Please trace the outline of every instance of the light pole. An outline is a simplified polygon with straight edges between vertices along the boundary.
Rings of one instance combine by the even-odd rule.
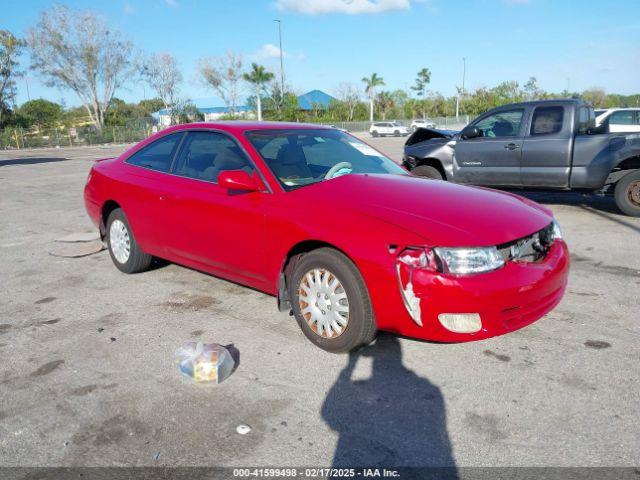
[[[465,86],[466,68],[466,58],[464,57],[462,58],[463,62],[463,68],[462,87],[462,96],[464,99],[465,90]]]
[[[278,23],[279,43],[280,62],[281,86],[281,93],[284,98],[284,79],[283,56],[282,43],[281,24],[281,20],[277,19],[273,20]]]

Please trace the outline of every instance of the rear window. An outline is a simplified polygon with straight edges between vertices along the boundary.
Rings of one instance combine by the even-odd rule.
[[[155,141],[134,154],[126,160],[126,163],[163,172],[169,172],[173,158],[179,145],[184,132],[180,132],[167,135]]]
[[[531,126],[530,135],[535,136],[553,134],[560,132],[562,129],[564,117],[564,108],[560,106],[553,106],[549,107],[537,107],[534,111]]]

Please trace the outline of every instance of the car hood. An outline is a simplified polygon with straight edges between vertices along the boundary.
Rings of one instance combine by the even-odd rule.
[[[480,187],[472,187],[402,175],[350,174],[304,187],[291,192],[299,200],[317,203],[318,197],[330,209],[374,218],[418,235],[433,246],[487,246],[498,245],[527,236],[547,226],[553,219],[552,212],[536,203],[518,196]]]

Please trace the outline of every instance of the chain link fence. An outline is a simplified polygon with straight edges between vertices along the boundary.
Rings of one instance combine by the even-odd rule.
[[[152,134],[153,128],[151,124],[143,122],[125,126],[105,126],[101,131],[92,126],[80,127],[62,127],[34,130],[24,129],[20,127],[14,128],[6,128],[0,132],[0,149],[48,148],[78,146],[86,146],[115,143],[126,143],[137,142]]]
[[[461,129],[469,123],[474,118],[467,115],[462,115],[458,117],[431,117],[426,120],[430,123],[434,123],[438,129],[452,129],[454,130]],[[343,122],[315,122],[311,121],[311,123],[319,123],[325,125],[331,125],[352,132],[362,132],[369,131],[372,122],[367,121]],[[392,121],[403,126],[409,127],[413,121],[413,119],[390,119],[384,120],[378,119],[373,122],[388,122]]]
[[[119,143],[134,143],[146,138],[156,131],[152,122],[146,119],[133,121],[128,126],[105,126],[101,131],[92,126],[78,127],[62,127],[43,129],[6,128],[0,131],[0,149],[48,148],[78,146],[86,146]],[[428,121],[436,124],[436,128],[443,129],[461,129],[473,118],[466,115],[458,117],[439,117],[429,118]],[[372,122],[367,121],[345,122],[315,122],[311,121],[308,123],[317,123],[325,125],[332,125],[350,132],[368,132]],[[399,124],[409,127],[412,121],[411,119],[392,119],[384,121],[394,121]]]

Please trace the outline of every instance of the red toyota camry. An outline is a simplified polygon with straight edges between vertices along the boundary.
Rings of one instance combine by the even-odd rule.
[[[354,137],[337,129],[301,124],[232,122],[189,124],[169,128],[141,142],[117,158],[100,161],[93,166],[84,191],[87,211],[105,239],[115,266],[127,274],[146,270],[154,256],[235,281],[274,295],[281,311],[292,311],[302,331],[316,346],[332,352],[345,352],[372,341],[378,329],[434,341],[455,342],[482,339],[516,330],[537,320],[556,306],[564,294],[569,270],[569,254],[551,210],[516,195],[413,177],[383,154]]]

